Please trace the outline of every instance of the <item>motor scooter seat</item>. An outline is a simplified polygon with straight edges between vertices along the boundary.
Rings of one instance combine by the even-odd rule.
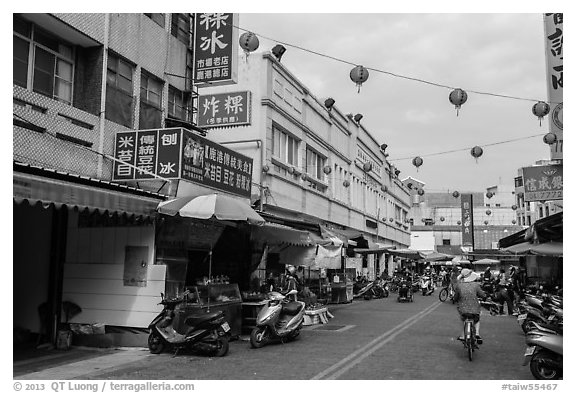
[[[284,304],[282,308],[282,313],[286,314],[287,315],[295,315],[301,310],[303,306],[301,303],[297,302],[289,302],[291,303]]]
[[[212,312],[195,315],[188,316],[185,320],[185,325],[190,326],[195,326],[201,323],[218,317],[222,315],[224,313],[221,311],[215,311],[217,312]]]

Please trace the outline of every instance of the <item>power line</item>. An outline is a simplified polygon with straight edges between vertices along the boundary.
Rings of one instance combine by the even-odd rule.
[[[251,32],[262,38],[290,47],[322,57],[353,66],[357,66],[358,64],[316,51],[268,37],[243,28],[238,26],[233,25],[233,27],[245,32]],[[368,70],[388,75],[394,77],[413,81],[447,89],[455,89],[456,87],[430,81],[423,79],[399,74],[388,71],[370,67],[364,67]],[[560,104],[560,102],[556,102],[508,95],[474,90],[462,89],[467,92],[482,95],[526,101],[533,102],[543,101],[552,104]]]
[[[532,138],[545,135],[546,134],[538,134],[534,135],[523,137],[502,141],[481,145],[485,147],[488,146],[493,146],[501,144],[509,143],[518,141]],[[463,148],[446,151],[421,155],[418,156],[422,157],[426,157],[442,155],[457,152],[470,150],[470,146],[465,148]],[[393,161],[397,161],[413,159],[416,155],[415,156],[405,157],[393,159],[387,159],[391,162]]]

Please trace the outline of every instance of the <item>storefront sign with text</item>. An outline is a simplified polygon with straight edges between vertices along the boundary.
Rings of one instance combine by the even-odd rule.
[[[130,131],[117,133],[115,143],[115,156],[117,160],[114,164],[113,181],[121,181],[155,179],[155,175],[168,179],[182,179],[245,197],[250,197],[252,181],[253,159],[236,152],[200,136],[188,130],[180,128]]]
[[[524,196],[524,200],[528,202],[535,201],[563,200],[563,165],[548,165],[544,166],[527,167],[523,168]]]
[[[238,29],[233,27],[238,25],[238,15],[230,13],[197,13],[195,17],[194,68],[194,82],[200,86],[211,85],[236,84],[237,78],[238,38]]]
[[[249,125],[251,121],[251,95],[249,91],[201,95],[199,97],[199,103],[198,126],[203,127],[232,126],[245,125]]]

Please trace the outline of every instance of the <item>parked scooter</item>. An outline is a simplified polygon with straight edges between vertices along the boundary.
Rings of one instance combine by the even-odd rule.
[[[188,316],[185,320],[186,332],[180,332],[176,331],[173,325],[176,305],[185,302],[189,291],[185,291],[181,298],[171,299],[166,299],[163,293],[161,293],[162,302],[158,303],[164,306],[163,310],[154,319],[149,325],[150,333],[148,340],[148,346],[151,353],[158,354],[162,352],[168,346],[176,348],[175,356],[181,348],[186,348],[219,357],[224,356],[228,353],[229,346],[230,327],[226,320],[222,311],[213,312],[197,315]]]
[[[563,368],[563,344],[562,335],[534,330],[526,334],[526,340],[527,348],[525,352],[525,356],[524,365],[530,364],[530,371],[535,378],[541,380],[553,380],[562,378]]]
[[[297,292],[296,290],[290,290],[285,296],[277,292],[270,292],[268,295],[269,299],[267,304],[261,309],[256,318],[256,326],[252,331],[250,337],[250,343],[253,348],[260,348],[273,341],[289,341],[295,339],[299,334],[304,322],[304,315],[305,303],[296,300],[295,296]],[[294,300],[290,300],[290,296],[294,296]]]
[[[434,285],[433,285],[431,277],[428,275],[422,275],[420,279],[420,288],[422,292],[422,295],[425,296],[431,295],[434,291]]]
[[[375,285],[375,281],[371,281],[362,286],[357,286],[357,291],[353,296],[353,298],[359,298],[363,297],[365,300],[369,300],[373,298],[374,294],[373,290]]]
[[[535,306],[530,305],[527,303],[522,303],[519,305],[520,313],[517,319],[525,334],[529,329],[529,323],[532,321],[542,324],[558,324],[563,322],[563,310],[555,306],[551,306],[544,303],[536,303],[527,297],[527,301]]]

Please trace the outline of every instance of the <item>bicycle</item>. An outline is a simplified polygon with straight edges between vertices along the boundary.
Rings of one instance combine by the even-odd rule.
[[[464,324],[464,334],[463,339],[458,338],[463,342],[465,348],[467,349],[469,361],[472,361],[472,356],[475,349],[479,349],[476,339],[476,334],[474,324],[474,314],[463,314],[465,319]]]
[[[442,288],[439,293],[439,300],[444,303],[449,297],[452,301],[453,304],[454,302],[453,298],[454,296],[454,290],[452,284],[449,284],[449,285]]]

